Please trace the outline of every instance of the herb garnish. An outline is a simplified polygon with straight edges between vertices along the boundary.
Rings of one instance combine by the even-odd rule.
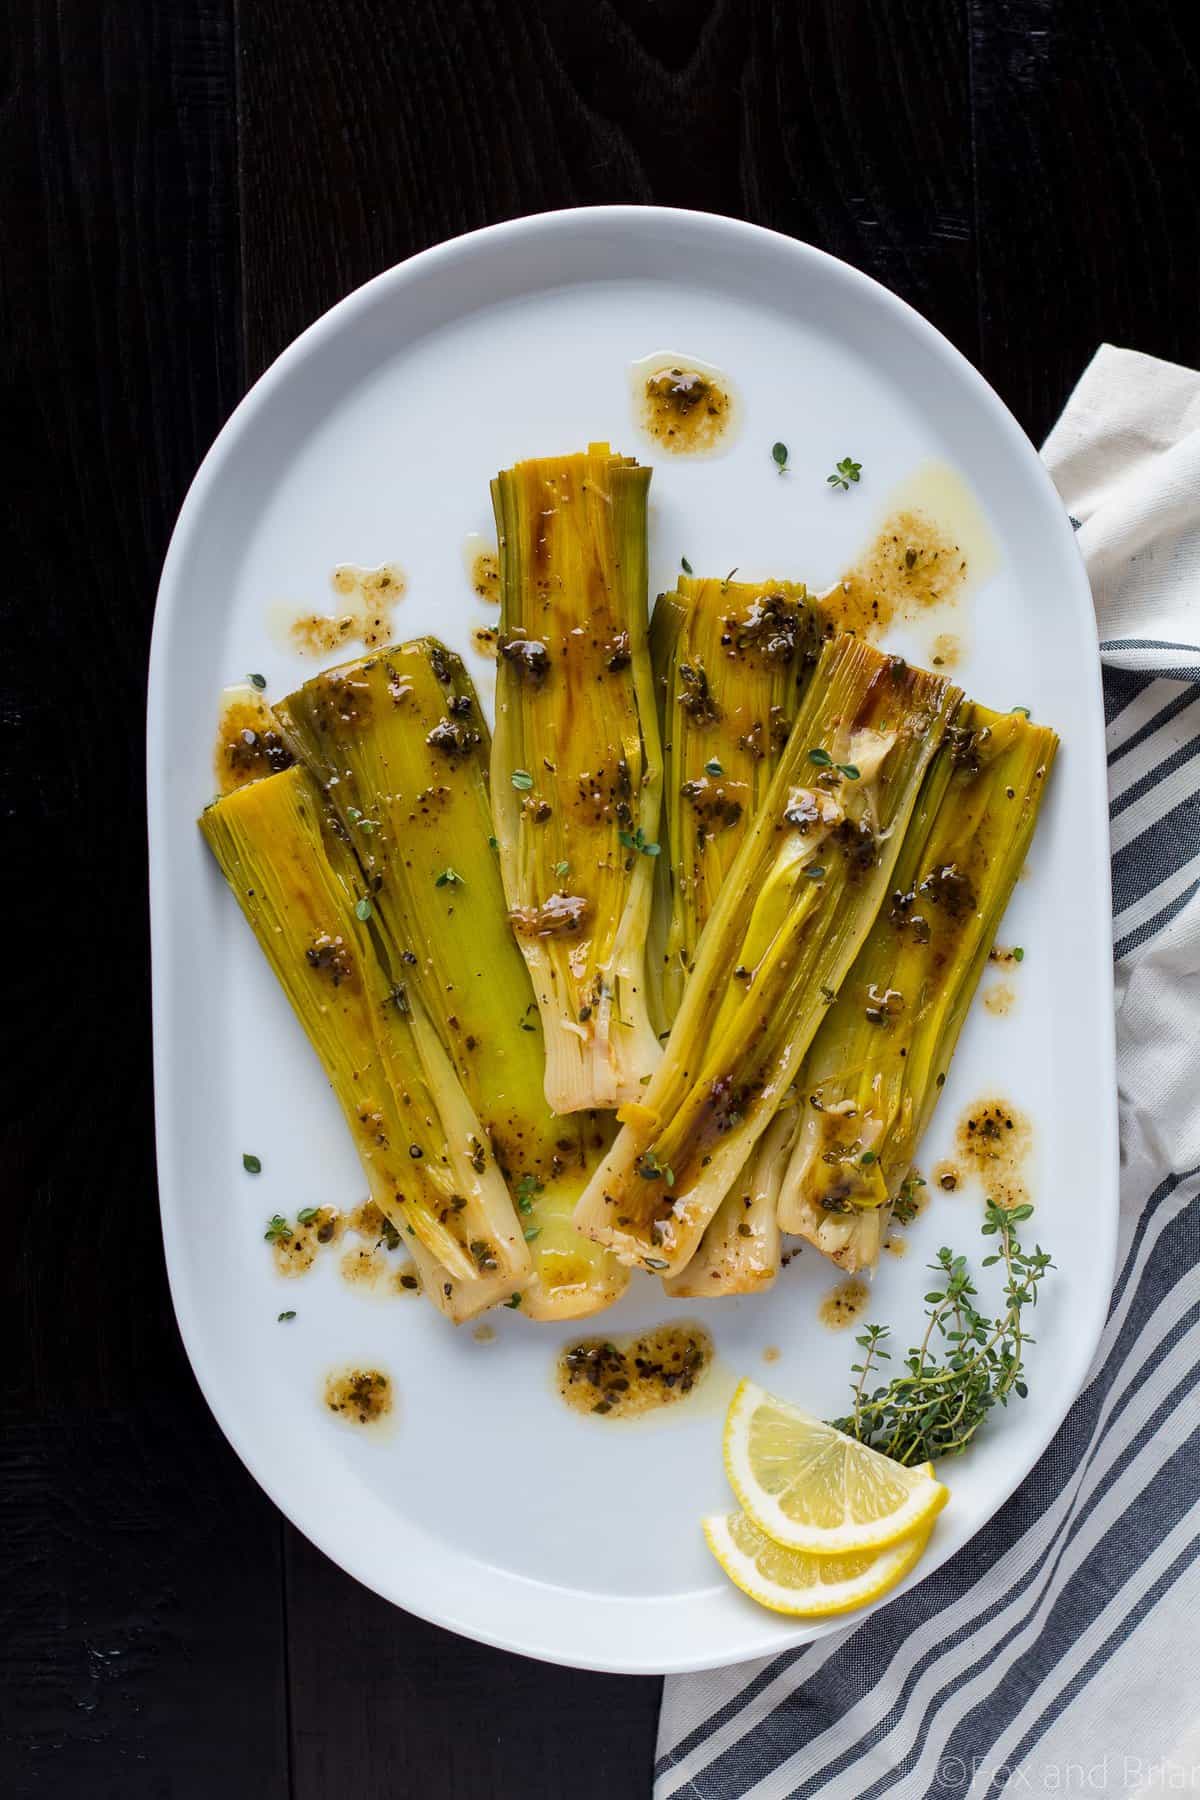
[[[295,1319],[297,1315],[295,1310],[284,1311],[277,1315],[277,1322],[283,1322]]]
[[[355,915],[362,922],[369,921],[373,914],[373,908],[371,900],[367,896],[359,899],[355,907]]]
[[[724,774],[723,766],[717,759],[713,759],[705,764],[705,772],[711,776],[718,777]]]
[[[308,1207],[300,1210],[297,1215],[297,1222],[306,1225],[312,1222],[317,1216],[318,1208],[314,1207]]]
[[[899,1194],[894,1202],[892,1217],[895,1223],[902,1226],[910,1224],[919,1212],[919,1206],[914,1189],[928,1185],[923,1177],[915,1173],[909,1175],[902,1183]]]
[[[656,856],[660,854],[660,845],[655,842],[651,842],[646,839],[640,825],[633,834],[623,829],[618,834],[620,843],[625,847],[649,856]]]
[[[1011,707],[1010,712],[1014,714],[1019,714],[1023,716],[1027,719],[1031,719],[1031,712],[1029,708],[1023,705],[1019,705]]]
[[[536,1179],[531,1173],[522,1175],[517,1185],[516,1194],[517,1205],[520,1212],[527,1215],[532,1212],[533,1196],[540,1193],[544,1190],[544,1184]]]
[[[255,1175],[261,1173],[262,1165],[260,1158],[252,1153],[243,1153],[242,1164],[245,1171]]]
[[[569,872],[569,863],[565,860],[557,862],[554,866],[554,874],[559,878],[565,878]]]
[[[507,1309],[519,1309],[521,1305],[522,1296],[519,1290],[503,1303]]]
[[[511,784],[517,791],[528,791],[533,788],[534,782],[532,774],[522,769],[515,769],[511,775]]]
[[[835,465],[835,471],[827,476],[827,482],[832,488],[848,490],[851,483],[859,483],[862,465],[847,456]]]
[[[782,474],[787,471],[787,467],[789,454],[787,446],[780,441],[773,444],[771,454],[779,473]]]
[[[265,690],[267,684],[265,676],[260,673],[252,672],[247,675],[247,680],[256,690],[261,691]]]
[[[681,556],[680,562],[682,571],[690,576],[694,573],[692,566],[686,557]]]
[[[647,1149],[637,1160],[635,1164],[636,1172],[645,1180],[664,1179],[668,1187],[675,1185],[675,1175],[671,1166],[660,1163],[653,1149]]]
[[[435,887],[441,888],[450,885],[457,885],[462,884],[463,878],[453,867],[447,866],[435,879]]]
[[[861,772],[857,765],[850,763],[835,763],[831,753],[822,747],[816,746],[808,750],[808,759],[814,765],[821,768],[834,768],[848,780],[856,781],[861,779]]]
[[[856,1341],[865,1353],[862,1362],[851,1366],[856,1377],[853,1414],[834,1422],[836,1427],[905,1465],[963,1452],[994,1405],[1006,1406],[1011,1394],[1028,1395],[1023,1373],[1023,1350],[1032,1340],[1023,1326],[1023,1308],[1036,1306],[1038,1286],[1053,1263],[1040,1247],[1024,1252],[1014,1229],[1033,1214],[1029,1204],[1006,1210],[989,1199],[981,1233],[999,1238],[998,1251],[983,1258],[983,1266],[1004,1265],[1004,1305],[994,1318],[986,1317],[974,1304],[978,1296],[965,1259],[942,1246],[930,1267],[942,1283],[926,1295],[928,1324],[922,1342],[904,1358],[905,1373],[869,1392],[866,1384],[873,1367],[890,1356],[882,1346],[889,1328],[870,1323]]]
[[[283,1240],[290,1239],[293,1235],[291,1226],[282,1215],[276,1214],[270,1218],[264,1236],[265,1240],[272,1243]]]

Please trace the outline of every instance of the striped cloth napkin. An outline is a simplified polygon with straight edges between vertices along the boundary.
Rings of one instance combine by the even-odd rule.
[[[1107,1793],[1134,1796],[1200,1791],[1200,874],[1200,374],[1106,345],[1092,361],[1043,449],[1045,460],[1077,528],[1099,619],[1108,729],[1122,1157],[1119,1271],[1104,1336],[1083,1391],[1038,1465],[987,1528],[928,1580],[859,1624],[799,1650],[736,1668],[668,1680],[660,1719],[655,1800],[773,1800],[812,1795],[825,1800]]]

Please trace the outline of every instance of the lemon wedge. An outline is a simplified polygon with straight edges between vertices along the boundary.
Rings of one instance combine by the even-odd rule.
[[[746,1380],[738,1386],[729,1409],[724,1430],[724,1459],[728,1479],[743,1510],[753,1524],[784,1550],[838,1556],[882,1550],[929,1526],[948,1498],[948,1489],[934,1478],[932,1464],[906,1468]]]
[[[836,1556],[816,1555],[782,1547],[766,1535],[742,1511],[705,1518],[702,1525],[710,1549],[729,1578],[756,1602],[776,1612],[803,1617],[832,1616],[850,1611],[884,1595],[909,1571],[924,1550],[932,1528],[929,1524],[884,1549]]]

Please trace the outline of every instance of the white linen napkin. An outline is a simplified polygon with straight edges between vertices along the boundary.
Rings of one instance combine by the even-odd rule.
[[[654,1800],[778,1800],[948,1796],[1200,1793],[1200,1372],[1200,374],[1107,344],[1093,358],[1042,452],[1076,528],[1095,596],[1104,668],[1113,864],[1122,1168],[1118,1274],[1105,1334],[1081,1396],[1036,1468],[991,1523],[927,1581],[865,1621],[799,1650],[731,1669],[668,1679],[660,1719]]]

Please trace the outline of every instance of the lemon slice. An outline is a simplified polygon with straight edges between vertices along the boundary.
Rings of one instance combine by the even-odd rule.
[[[948,1491],[934,1476],[931,1464],[907,1468],[768,1393],[750,1381],[743,1381],[736,1391],[727,1416],[724,1435],[724,1460],[730,1484],[749,1519],[779,1545],[791,1550],[838,1555],[882,1549],[929,1525],[948,1499]]]
[[[777,1612],[804,1617],[832,1616],[855,1609],[887,1593],[919,1559],[933,1527],[929,1524],[885,1549],[835,1556],[815,1555],[782,1547],[766,1535],[742,1512],[707,1517],[702,1524],[709,1548],[731,1580],[755,1601]]]

